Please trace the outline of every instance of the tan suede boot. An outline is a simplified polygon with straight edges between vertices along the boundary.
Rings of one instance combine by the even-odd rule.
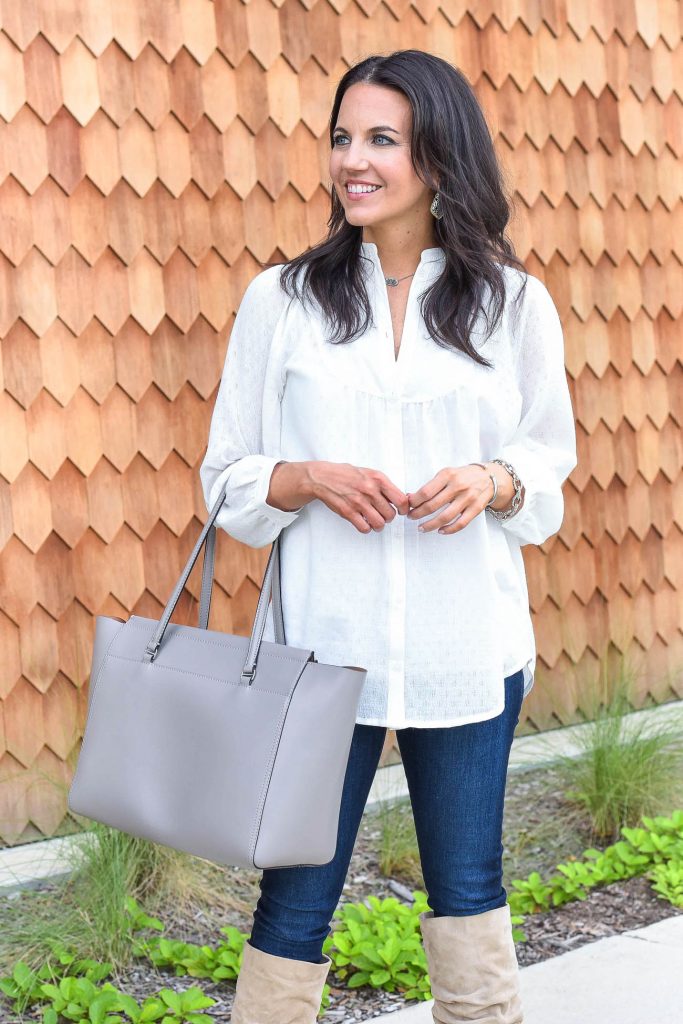
[[[323,953],[324,962],[319,964],[270,954],[250,945],[247,939],[244,944],[241,964],[236,983],[236,993],[231,1014],[231,1024],[315,1024],[321,1004],[323,990],[331,964],[331,958]]]
[[[432,1014],[437,1024],[458,1024],[475,1021],[479,1024],[524,1024],[519,986],[519,969],[512,932],[510,908],[508,903],[501,907],[476,915],[434,917],[432,910],[419,915],[434,1004]]]

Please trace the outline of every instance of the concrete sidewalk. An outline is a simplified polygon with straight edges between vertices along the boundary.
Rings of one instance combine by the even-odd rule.
[[[520,968],[520,983],[525,1024],[681,1024],[683,1018],[683,912],[647,927],[599,940],[540,963]],[[389,1024],[432,1024],[433,999],[403,1010],[375,1018]]]

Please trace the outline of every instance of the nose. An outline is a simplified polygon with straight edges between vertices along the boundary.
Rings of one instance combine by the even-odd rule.
[[[342,147],[341,166],[345,172],[352,170],[360,172],[366,170],[369,165],[368,159],[362,155],[362,140],[357,143],[352,142]]]

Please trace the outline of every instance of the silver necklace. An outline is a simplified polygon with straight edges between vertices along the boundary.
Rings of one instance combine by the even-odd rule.
[[[415,272],[413,273],[397,279],[393,277],[385,277],[385,282],[387,286],[397,286],[399,282],[409,277],[414,276]]]

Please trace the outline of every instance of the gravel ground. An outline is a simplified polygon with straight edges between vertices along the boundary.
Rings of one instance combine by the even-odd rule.
[[[558,863],[580,854],[589,845],[604,847],[609,841],[598,842],[563,801],[560,781],[550,772],[510,773],[507,789],[504,836],[504,883],[537,869],[546,878]],[[650,924],[682,912],[657,896],[646,879],[640,877],[592,891],[586,900],[573,902],[552,911],[527,916],[522,926],[527,940],[516,945],[520,967],[536,963],[604,937]],[[210,905],[171,899],[145,909],[163,919],[167,936],[199,944],[216,944],[221,938],[218,928],[230,923],[248,934],[253,907],[258,897],[260,872],[201,864],[216,898]],[[409,901],[412,889],[423,888],[418,865],[409,862],[405,873],[386,878],[379,867],[380,830],[377,816],[366,813],[362,821],[341,902],[365,900],[371,893],[380,898],[392,896]],[[196,984],[218,1002],[206,1011],[219,1024],[228,1024],[235,982],[218,983],[159,972],[142,960],[108,979],[140,1001],[164,986],[182,990]],[[327,979],[331,987],[330,1005],[323,1019],[326,1024],[338,1024],[366,1020],[410,1005],[399,995],[380,990],[336,988],[332,971]],[[37,1009],[19,1018],[0,996],[0,1023],[11,1024],[42,1019]],[[11,912],[12,902],[5,897],[0,908],[0,932],[4,913]],[[32,898],[30,893],[22,893],[20,900]]]

